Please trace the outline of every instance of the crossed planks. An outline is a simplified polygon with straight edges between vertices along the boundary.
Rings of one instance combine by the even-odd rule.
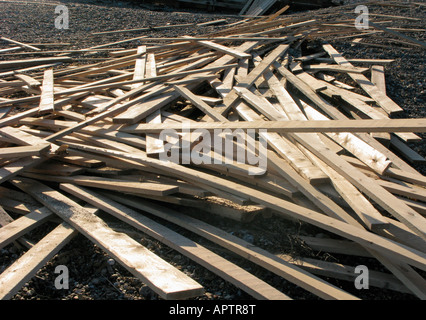
[[[127,269],[146,283],[164,299],[181,299],[201,295],[204,289],[194,281],[156,256],[126,235],[115,232],[108,228],[103,221],[60,193],[45,186],[40,183],[26,179],[13,180],[15,185],[31,194],[66,221],[122,263]],[[289,300],[287,296],[277,290],[251,274],[194,242],[136,212],[118,204],[105,197],[69,184],[63,184],[62,188],[76,194],[122,220],[154,237],[171,247],[183,253],[202,265],[243,289],[258,299]],[[14,274],[19,266],[19,262],[6,271],[5,275],[0,280],[9,281],[9,273]],[[47,208],[44,212],[30,214],[37,217],[38,222],[47,218],[51,214]],[[42,250],[48,250],[42,246],[47,239],[43,239],[39,245]],[[32,252],[27,252],[24,257],[34,257]],[[48,235],[49,239],[55,236],[56,231]],[[20,222],[21,233],[25,222]],[[51,257],[56,252],[52,251],[46,259]],[[3,297],[10,297],[11,293],[7,292]],[[8,240],[12,239],[10,234],[4,238]],[[54,250],[56,242],[49,247]],[[16,232],[15,239],[20,234]],[[13,230],[13,225],[8,228]],[[55,237],[61,237],[61,233]],[[8,230],[1,230],[7,233]]]
[[[52,73],[48,70],[44,74],[41,96],[32,97],[31,102],[41,101],[40,106],[23,115],[0,122],[2,126],[13,124],[45,125],[60,132],[24,143],[21,129],[14,143],[26,146],[24,156],[41,156],[36,147],[40,145],[47,149],[48,142],[69,143],[70,149],[59,149],[74,154],[82,152],[125,166],[162,173],[191,182],[205,190],[245,203],[250,200],[263,205],[283,215],[306,221],[359,243],[396,275],[409,289],[420,297],[424,297],[424,279],[420,280],[410,265],[425,269],[425,255],[409,246],[401,245],[397,236],[393,242],[363,229],[361,224],[311,185],[330,180],[368,229],[381,233],[404,228],[394,220],[384,219],[375,210],[357,189],[362,191],[406,224],[404,231],[414,239],[424,241],[424,221],[391,193],[402,193],[408,190],[371,179],[355,168],[350,161],[330,150],[329,146],[355,154],[367,168],[381,175],[391,174],[415,181],[422,181],[418,174],[401,175],[402,167],[391,168],[385,154],[360,152],[352,146],[362,144],[368,138],[358,132],[389,131],[425,131],[423,121],[397,121],[378,118],[373,121],[347,120],[329,103],[318,95],[322,92],[331,97],[344,95],[345,91],[314,81],[301,69],[293,74],[278,62],[287,52],[289,45],[279,45],[261,60],[253,54],[255,67],[249,72],[249,52],[256,44],[248,43],[234,49],[202,39],[187,39],[192,43],[226,54],[218,59],[211,55],[191,58],[189,65],[173,64],[173,50],[163,64],[177,73],[158,76],[154,53],[140,46],[135,57],[114,61],[112,65],[99,65],[99,69],[82,69],[63,77],[58,73],[59,81],[67,81],[74,76],[83,77],[109,71],[118,72],[119,76],[84,85],[58,92],[58,96],[109,90],[114,97],[101,104],[85,101],[86,106],[93,107],[89,115],[98,114],[90,118],[83,118],[63,110],[55,110]],[[118,132],[121,123],[137,123],[144,119],[153,123],[164,122],[161,128],[177,128],[185,118],[163,112],[161,108],[182,96],[205,114],[201,122],[195,122],[193,128],[241,128],[268,129],[267,138],[276,153],[270,152],[269,162],[273,174],[287,181],[330,217],[282,199],[255,188],[255,182],[249,187],[194,169],[162,163],[148,157],[137,148],[146,149],[146,154],[158,154],[152,146],[155,131],[148,131],[150,125],[123,126]],[[49,177],[29,171],[20,175],[41,180],[61,182],[61,188],[98,206],[175,248],[258,298],[288,299],[286,296],[226,261],[211,254],[203,248],[151,222],[136,212],[110,200],[129,201],[115,195],[108,197],[74,185],[78,185],[134,193],[154,199],[178,200],[169,195],[177,190],[173,183],[169,189],[153,190],[164,185],[82,176]],[[27,179],[20,178],[13,181],[38,199],[66,221],[52,237],[63,240],[44,250],[52,252],[74,234],[73,228],[87,235],[109,252],[114,251],[106,242],[116,235],[87,211],[58,192]],[[212,238],[290,280],[324,298],[354,298],[307,274],[276,261],[264,251],[259,259],[259,251],[208,226],[196,227],[200,221],[187,221],[179,224],[206,236],[208,232],[201,231],[204,227],[216,234]],[[372,99],[352,93],[346,100],[368,109],[364,103],[376,101],[383,108],[391,109],[392,103],[385,97],[382,78],[375,76],[365,89]],[[334,120],[310,120],[305,117],[316,118],[299,100],[293,101],[283,85],[283,80],[291,84]],[[190,297],[196,293],[184,285],[198,287],[182,277],[181,288],[170,289],[159,280],[150,284],[163,297]],[[221,94],[223,104],[216,107],[209,106],[213,101],[194,94],[199,79],[206,79]],[[155,272],[123,253],[125,247],[119,247],[112,255],[121,256],[117,259],[128,266],[135,262],[134,272],[144,281],[151,281]],[[304,71],[330,70],[348,72],[362,83],[361,70],[346,64],[342,57],[332,53],[343,66],[312,66]],[[49,119],[30,119],[29,116],[40,115],[36,110],[48,113],[56,112],[77,122],[61,122]],[[163,209],[134,201],[136,207],[166,218]],[[18,170],[7,173],[2,182],[32,166],[37,158],[28,158],[26,164]],[[260,93],[266,84],[268,93],[278,98],[278,103],[269,103]],[[246,122],[230,122],[225,114],[232,109],[232,114],[241,116]],[[5,139],[12,139],[17,128],[4,127]],[[211,74],[223,69],[224,64],[226,68],[223,83]],[[134,72],[110,69],[135,64]],[[334,142],[322,139],[320,132],[327,132]],[[123,131],[148,134],[146,139]],[[241,168],[235,168],[232,174],[243,177]],[[290,196],[302,203],[305,199],[290,192]],[[280,81],[273,72],[273,68],[284,78]],[[11,150],[3,149],[3,157],[7,158]],[[173,78],[181,78],[176,82],[160,83]],[[109,122],[114,122],[117,126],[108,131]],[[135,244],[126,238],[125,246]],[[33,264],[30,269],[36,270],[39,265]],[[105,230],[106,238],[98,236]],[[50,143],[50,147],[55,150],[57,145]],[[139,246],[136,251],[146,254]],[[93,221],[96,228],[87,225]],[[117,87],[128,90],[125,94]],[[23,233],[25,222],[21,219]],[[40,259],[48,259],[39,253]],[[192,76],[201,73],[198,79]]]
[[[29,193],[58,215],[77,230],[89,238],[121,263],[133,274],[149,285],[152,289],[162,297],[168,299],[179,299],[197,296],[203,293],[203,288],[196,282],[173,267],[131,238],[123,233],[118,233],[109,228],[102,220],[60,193],[39,183],[21,179],[13,182],[19,187]],[[6,283],[8,279],[6,273],[4,280]]]

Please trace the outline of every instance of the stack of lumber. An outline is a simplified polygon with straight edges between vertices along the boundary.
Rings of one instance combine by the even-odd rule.
[[[0,184],[0,249],[16,241],[29,249],[0,275],[0,298],[9,299],[48,261],[79,232],[87,237],[164,299],[186,299],[203,295],[204,287],[126,234],[114,230],[102,218],[101,212],[109,214],[186,256],[257,299],[292,299],[285,293],[198,243],[158,222],[166,221],[207,239],[324,299],[355,299],[359,298],[324,280],[323,276],[354,281],[358,255],[376,258],[389,272],[371,271],[370,285],[412,294],[422,299],[426,298],[426,285],[422,274],[426,269],[426,179],[410,163],[425,160],[406,143],[421,140],[418,134],[426,131],[426,119],[392,119],[403,110],[386,93],[384,65],[391,61],[374,59],[349,60],[328,43],[322,43],[313,54],[302,55],[301,43],[321,37],[325,29],[317,20],[294,21],[273,19],[249,21],[205,37],[150,39],[134,48],[119,50],[110,45],[107,60],[77,66],[72,52],[63,51],[46,58],[37,57],[43,50],[25,43],[14,43],[36,57],[0,61]],[[344,266],[318,260],[278,256],[201,220],[182,213],[187,207],[248,223],[257,215],[267,219],[273,216],[309,224],[335,235],[335,239],[304,238],[305,243],[321,250],[353,255],[353,266]],[[266,142],[267,170],[252,163],[193,161],[197,159],[224,159],[225,154],[216,150],[205,152],[204,146],[209,144],[206,132],[212,134],[218,129],[244,132],[252,128]],[[35,244],[25,242],[24,235],[47,221],[56,221],[57,227]],[[261,144],[251,141],[246,147],[247,156],[261,153]],[[178,151],[177,161],[163,161],[161,155]],[[166,143],[162,137],[163,129],[178,133]],[[230,139],[235,148],[241,148],[242,141]],[[353,79],[353,85],[343,82],[340,75]],[[100,46],[78,51],[98,52]],[[152,45],[149,41],[163,41],[161,45]],[[154,221],[147,214],[161,218]]]

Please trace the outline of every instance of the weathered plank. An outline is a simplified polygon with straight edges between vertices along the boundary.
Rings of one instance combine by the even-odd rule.
[[[247,129],[264,130],[280,133],[305,133],[309,132],[313,133],[328,132],[407,132],[426,132],[426,119],[383,119],[379,120],[369,119],[363,120],[326,120],[290,121],[286,120],[282,121],[261,121],[239,122],[200,122],[191,124],[190,130],[204,129],[209,131],[230,129],[233,130],[238,129],[249,130]],[[182,125],[160,124],[139,124],[137,125],[123,127],[121,131],[132,133],[159,133],[166,129],[182,131]]]

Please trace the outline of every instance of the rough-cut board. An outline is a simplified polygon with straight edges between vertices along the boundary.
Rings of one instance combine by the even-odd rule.
[[[27,179],[12,180],[15,185],[30,194],[92,241],[98,245],[119,262],[128,270],[151,288],[155,292],[165,299],[181,299],[193,297],[203,294],[203,288],[193,280],[160,258],[131,238],[125,234],[116,232],[109,228],[102,220],[60,193],[38,182]]]

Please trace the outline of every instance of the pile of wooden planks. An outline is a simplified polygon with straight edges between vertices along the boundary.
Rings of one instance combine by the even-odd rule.
[[[47,58],[0,61],[0,184],[0,249],[14,242],[28,248],[24,254],[0,274],[0,298],[9,299],[48,261],[79,232],[91,240],[164,299],[186,299],[203,295],[204,287],[126,234],[114,230],[97,213],[107,213],[138,229],[191,259],[257,299],[288,300],[289,296],[244,269],[188,238],[145,215],[153,215],[207,239],[324,299],[359,299],[354,295],[324,280],[323,276],[354,281],[357,255],[376,258],[389,272],[371,271],[370,285],[411,294],[426,299],[426,285],[421,273],[426,270],[426,178],[409,164],[426,161],[406,143],[420,140],[418,133],[426,132],[426,119],[391,119],[403,109],[386,95],[384,65],[391,61],[374,59],[348,60],[327,42],[308,55],[302,55],[301,43],[322,36],[325,28],[315,20],[295,21],[274,18],[261,21],[248,21],[215,34],[204,37],[150,39],[134,48],[122,50],[110,45],[109,58],[98,63],[57,65],[76,61],[71,52],[63,51]],[[319,250],[354,255],[354,265],[348,266],[311,259],[277,255],[180,211],[170,209],[170,205],[198,210],[249,223],[258,214],[267,220],[272,215],[309,224],[335,235],[334,239],[304,238],[305,243]],[[57,227],[34,245],[22,236],[47,221],[57,221]],[[237,153],[225,154],[226,150],[206,148],[218,141],[259,162],[238,162]],[[35,46],[14,42],[36,55],[44,52]],[[338,77],[342,74],[354,80],[350,86]],[[99,52],[99,46],[77,52]],[[172,161],[164,161],[171,154],[178,154]],[[263,156],[267,167],[259,166]],[[149,44],[161,40],[161,45]],[[257,134],[250,137],[249,129]]]

